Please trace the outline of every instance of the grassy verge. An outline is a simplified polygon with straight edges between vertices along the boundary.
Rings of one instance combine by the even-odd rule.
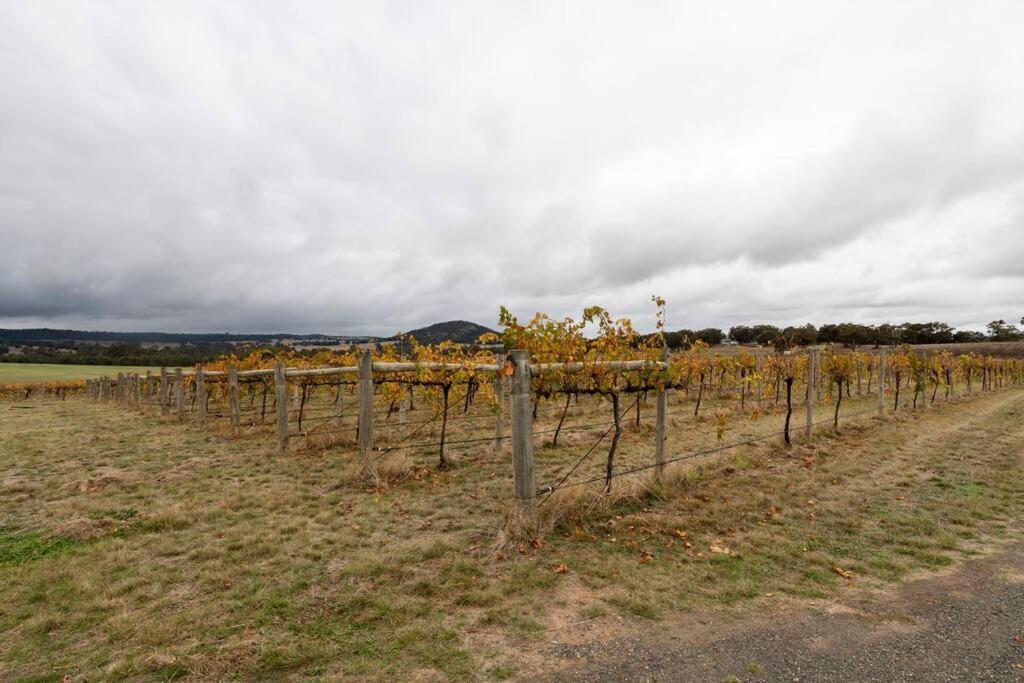
[[[882,421],[870,418],[786,451],[775,445],[745,448],[702,465],[675,467],[661,484],[616,484],[617,498],[603,501],[585,487],[546,503],[560,522],[542,538],[498,547],[511,485],[508,458],[463,452],[449,471],[431,469],[432,456],[409,457],[415,475],[385,489],[367,490],[342,475],[353,459],[350,451],[330,450],[271,458],[263,435],[234,440],[115,407],[75,401],[44,403],[29,409],[0,408],[0,678],[259,678],[500,678],[527,674],[538,664],[520,655],[550,627],[582,620],[651,620],[671,612],[739,602],[771,594],[813,598],[893,580],[911,571],[944,566],[1005,531],[1024,510],[1024,482],[1019,475],[1024,455],[1024,391],[1009,390]],[[649,457],[642,426],[637,440],[624,443],[624,461]],[[571,451],[538,449],[538,467],[567,463]]]

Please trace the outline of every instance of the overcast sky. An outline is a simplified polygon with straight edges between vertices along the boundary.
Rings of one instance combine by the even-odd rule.
[[[539,310],[562,316],[596,303],[652,329],[651,293],[668,299],[668,328],[753,323],[945,321],[969,329],[1024,316],[1024,2],[577,2],[185,2],[0,0],[0,327],[47,326],[145,331],[309,331],[384,334],[454,317],[495,326],[500,303],[524,318]]]

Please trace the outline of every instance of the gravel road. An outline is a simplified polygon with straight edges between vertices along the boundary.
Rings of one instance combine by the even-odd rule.
[[[1017,541],[981,558],[972,559],[947,572],[908,581],[881,593],[819,605],[787,608],[767,617],[752,608],[739,617],[728,611],[700,614],[678,623],[653,623],[645,634],[594,644],[567,644],[556,635],[548,645],[548,661],[564,665],[550,680],[595,681],[1024,681],[1024,543]]]

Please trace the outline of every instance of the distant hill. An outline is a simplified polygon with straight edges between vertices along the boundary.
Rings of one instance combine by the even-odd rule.
[[[66,329],[37,328],[33,329],[0,329],[0,343],[21,344],[36,342],[62,342],[66,341],[87,342],[162,343],[175,343],[190,344],[247,342],[266,343],[281,339],[314,341],[325,340],[376,340],[378,337],[350,337],[333,335],[277,333],[270,334],[192,333],[87,331]]]
[[[467,344],[475,342],[483,334],[496,331],[472,322],[459,320],[438,323],[411,331],[406,334],[414,338],[421,344],[437,344],[443,341],[450,340],[454,342]]]

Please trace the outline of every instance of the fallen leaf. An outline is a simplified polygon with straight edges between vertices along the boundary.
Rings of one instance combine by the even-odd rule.
[[[852,578],[853,575],[851,571],[847,571],[837,566],[833,566],[832,571],[842,577],[848,579]]]
[[[569,569],[566,564],[560,562],[555,569],[555,573],[562,574],[568,573]]]
[[[719,540],[717,539],[709,545],[709,551],[716,554],[731,555],[731,551]]]

